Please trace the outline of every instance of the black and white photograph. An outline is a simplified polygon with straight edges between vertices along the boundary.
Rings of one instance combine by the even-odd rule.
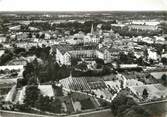
[[[167,117],[167,0],[0,0],[0,117]]]

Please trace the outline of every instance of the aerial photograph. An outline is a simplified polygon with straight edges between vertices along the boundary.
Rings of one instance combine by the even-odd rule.
[[[167,117],[167,0],[0,0],[0,117]]]

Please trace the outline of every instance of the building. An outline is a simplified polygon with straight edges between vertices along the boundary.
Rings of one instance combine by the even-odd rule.
[[[154,31],[158,30],[158,26],[150,25],[139,25],[135,24],[132,24],[128,25],[129,30],[130,29],[134,29],[146,31]]]
[[[0,35],[0,43],[6,42],[6,38],[7,39],[4,35]]]
[[[109,63],[113,61],[118,58],[118,56],[121,51],[120,49],[114,48],[106,48],[104,51],[104,61],[105,63]]]
[[[56,61],[60,64],[69,65],[71,65],[71,58],[83,58],[85,60],[89,59],[93,59],[97,58],[104,59],[104,55],[102,51],[101,51],[95,46],[78,46],[76,47],[68,45],[54,45],[56,46],[52,46],[51,53],[55,54]]]
[[[56,60],[59,64],[70,65],[71,63],[71,54],[68,52],[70,51],[72,47],[70,46],[66,46],[59,45],[55,46],[51,46],[54,48],[51,49],[51,53],[54,53],[55,54],[55,58]]]

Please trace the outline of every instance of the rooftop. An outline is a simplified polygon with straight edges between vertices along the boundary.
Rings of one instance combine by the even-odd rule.
[[[167,75],[167,72],[163,71],[165,72],[154,72],[150,73],[151,75],[152,76],[156,79],[158,80],[161,79],[161,78],[164,74]]]

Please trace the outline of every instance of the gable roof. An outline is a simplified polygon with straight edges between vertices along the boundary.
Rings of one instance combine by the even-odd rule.
[[[167,72],[153,72],[149,74],[154,77],[154,78],[158,80],[162,78],[161,77],[165,74],[167,75]]]
[[[52,47],[53,51],[57,52],[56,51],[57,48],[63,55],[67,52],[74,49],[73,48],[73,47],[69,45],[55,45],[53,46]]]
[[[43,94],[41,95],[52,97],[54,96],[54,92],[52,86],[50,85],[38,85],[38,89],[39,88],[41,93]]]

